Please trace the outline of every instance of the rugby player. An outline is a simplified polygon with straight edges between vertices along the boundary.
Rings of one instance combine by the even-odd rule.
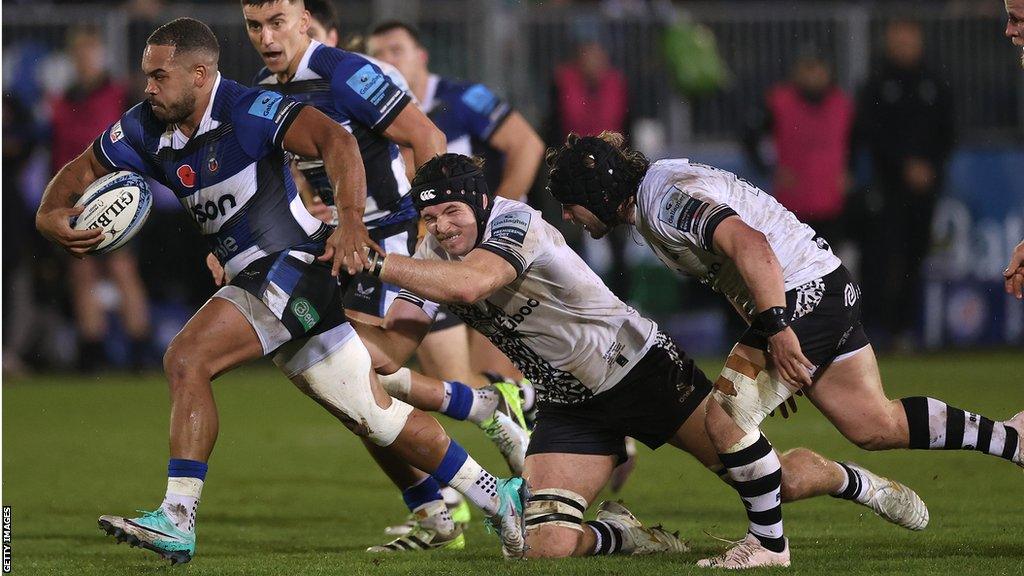
[[[357,140],[367,178],[367,206],[363,219],[372,239],[390,253],[410,255],[418,239],[418,217],[408,194],[409,184],[399,145],[410,148],[416,166],[444,150],[445,136],[415,105],[410,105],[411,96],[382,71],[377,62],[359,54],[323,45],[308,36],[311,18],[302,0],[241,0],[242,11],[250,41],[266,65],[257,75],[254,84],[315,106],[351,133]],[[438,488],[429,475],[395,458],[372,443],[364,442],[377,462],[404,495],[405,502],[418,522],[431,524],[419,515],[424,509],[437,512],[426,517],[439,521],[416,537],[406,539],[413,549],[438,547],[463,547],[463,532],[452,521],[469,522],[467,506],[453,519],[447,518]],[[508,383],[496,383],[477,391],[453,378],[447,385],[462,396],[480,396],[491,411],[461,412],[457,402],[443,412],[456,418],[474,420],[497,446],[515,473],[520,473],[528,439],[519,402],[519,388]],[[367,274],[360,274],[351,281],[343,304],[357,331],[368,325],[377,325],[399,289]],[[333,187],[319,159],[300,158],[298,169],[324,203],[333,204]],[[403,549],[399,543],[393,549]]]
[[[707,408],[707,431],[746,507],[750,524],[747,536],[720,556],[701,560],[699,566],[736,569],[789,564],[789,546],[783,533],[779,459],[759,429],[762,419],[799,389],[850,441],[867,450],[902,449],[972,449],[1024,465],[1020,436],[1024,429],[1024,411],[1002,423],[925,396],[890,400],[885,394],[875,357],[860,321],[860,289],[826,242],[766,193],[729,172],[685,160],[662,160],[652,164],[639,152],[626,148],[622,135],[607,132],[598,137],[569,136],[564,146],[547,154],[551,169],[550,192],[563,206],[563,217],[581,225],[597,239],[621,223],[635,227],[666,267],[690,275],[724,295],[750,324],[730,353]],[[857,466],[834,465],[848,495],[872,488]]]
[[[118,540],[147,548],[176,563],[189,561],[195,553],[195,516],[219,425],[210,380],[248,361],[268,355],[293,383],[357,434],[463,492],[471,502],[482,507],[498,527],[505,547],[521,551],[524,545],[521,510],[525,487],[521,479],[499,480],[486,472],[429,416],[389,397],[376,379],[369,354],[345,317],[341,297],[350,276],[334,277],[342,266],[350,275],[366,264],[359,259],[365,247],[377,248],[362,223],[366,183],[356,139],[320,111],[273,92],[246,88],[218,73],[219,44],[209,27],[195,19],[181,18],[159,27],[148,39],[142,58],[147,99],[129,110],[78,157],[62,168],[46,188],[35,220],[41,233],[77,257],[83,257],[102,240],[103,230],[75,231],[68,220],[83,211],[72,206],[85,188],[100,177],[117,170],[130,170],[154,179],[173,190],[210,244],[229,281],[191,318],[167,349],[163,362],[171,396],[170,447],[167,490],[160,508],[136,518],[100,516],[100,527]],[[285,152],[322,159],[338,203],[340,226],[334,230],[311,216],[301,205],[285,161]]]
[[[419,33],[415,27],[400,21],[388,21],[375,26],[367,40],[367,51],[371,56],[397,67],[409,82],[418,105],[446,135],[448,152],[471,156],[482,155],[494,166],[502,166],[500,180],[493,189],[495,195],[524,202],[542,161],[545,144],[521,114],[483,84],[464,82],[432,73],[428,66],[430,55],[421,42]],[[430,374],[441,374],[443,378],[462,379],[461,372],[500,374],[517,378],[521,376],[510,361],[482,335],[468,330],[456,317],[442,308],[432,331],[424,340],[417,355]],[[452,341],[468,339],[469,347],[452,347]]]
[[[688,452],[713,471],[723,467],[705,431],[704,413],[713,384],[658,326],[621,302],[567,245],[559,232],[541,219],[541,213],[520,202],[489,195],[482,169],[466,155],[446,154],[421,165],[413,182],[413,199],[429,233],[413,256],[371,254],[369,271],[404,288],[387,313],[383,330],[366,333],[366,344],[392,360],[379,368],[385,388],[396,397],[418,396],[421,402],[440,402],[444,392],[420,377],[410,378],[399,368],[428,329],[440,301],[504,351],[536,386],[540,408],[527,454],[525,473],[535,494],[526,507],[529,557],[679,551],[680,541],[662,530],[645,528],[621,506],[603,505],[596,521],[583,524],[584,512],[605,484],[617,463],[625,459],[624,437],[631,436],[654,449],[667,442]],[[800,448],[783,456],[786,468],[784,498],[797,499],[832,493],[866,504],[887,519],[910,529],[924,528],[928,510],[912,490],[852,465],[842,466]],[[855,493],[845,488],[847,469],[865,488]]]

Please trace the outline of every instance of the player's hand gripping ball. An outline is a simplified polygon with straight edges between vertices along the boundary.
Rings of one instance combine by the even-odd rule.
[[[132,172],[118,171],[98,179],[84,191],[76,206],[84,206],[84,212],[72,220],[71,227],[77,230],[100,228],[104,233],[103,241],[92,250],[91,254],[104,254],[120,248],[139,231],[149,216],[152,206],[152,194],[144,178]]]

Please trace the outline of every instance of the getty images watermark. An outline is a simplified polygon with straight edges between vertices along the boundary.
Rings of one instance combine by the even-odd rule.
[[[2,573],[11,573],[11,519],[12,515],[10,506],[2,506],[2,536],[3,554]]]

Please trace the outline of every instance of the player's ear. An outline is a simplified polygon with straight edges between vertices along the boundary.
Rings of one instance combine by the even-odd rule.
[[[201,88],[205,85],[209,78],[210,70],[205,64],[199,63],[194,67],[193,74],[193,83],[196,88]]]
[[[300,18],[299,29],[302,34],[307,34],[309,28],[311,23],[311,15],[308,10],[304,10],[302,15]]]

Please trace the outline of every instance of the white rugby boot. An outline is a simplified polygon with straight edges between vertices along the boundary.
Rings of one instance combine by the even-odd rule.
[[[697,566],[704,568],[718,568],[734,570],[773,566],[788,567],[790,563],[790,552],[787,539],[785,539],[785,549],[781,552],[774,552],[762,546],[753,534],[748,533],[744,539],[736,542],[734,546],[718,556],[699,560]]]
[[[600,504],[597,516],[598,520],[614,526],[619,529],[622,535],[622,542],[618,552],[629,555],[644,555],[660,553],[683,553],[689,551],[687,544],[678,538],[678,533],[669,533],[660,526],[646,527],[620,502],[605,501]]]
[[[842,463],[855,470],[867,481],[868,489],[864,497],[865,501],[854,500],[871,509],[880,517],[890,522],[910,530],[917,531],[923,530],[929,523],[929,511],[922,499],[910,488],[898,482],[874,473],[856,464],[849,462]]]

